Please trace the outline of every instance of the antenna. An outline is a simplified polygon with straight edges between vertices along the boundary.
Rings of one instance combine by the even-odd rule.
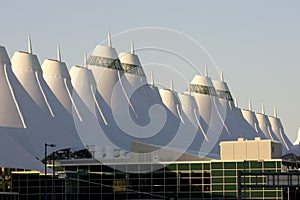
[[[274,117],[277,118],[277,111],[275,105],[274,108]]]
[[[206,63],[205,66],[205,77],[208,77],[208,71]]]
[[[60,61],[61,61],[61,56],[60,47],[61,46],[57,45],[57,60]]]
[[[134,47],[133,37],[131,37],[131,54],[135,54]]]
[[[262,114],[265,114],[265,110],[263,102],[262,105],[262,111],[261,109]]]
[[[236,96],[235,97],[234,99],[235,107],[238,107],[238,100]]]
[[[224,78],[223,71],[221,68],[220,73],[220,79],[223,83],[224,82]]]
[[[88,68],[87,65],[87,55],[85,50],[84,52],[84,67]]]
[[[111,38],[110,30],[108,30],[108,47],[112,47]]]
[[[174,90],[174,86],[173,79],[171,79],[170,83],[170,87],[173,92]]]
[[[154,86],[154,79],[153,72],[151,70],[150,77],[150,85]]]
[[[249,99],[249,103],[248,108],[251,112],[252,110],[252,106],[251,99]]]
[[[188,94],[191,95],[190,82],[189,80],[188,83]]]
[[[32,54],[32,48],[31,41],[30,34],[28,34],[28,53]]]

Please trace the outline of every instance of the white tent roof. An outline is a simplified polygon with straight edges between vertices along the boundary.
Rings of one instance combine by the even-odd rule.
[[[275,134],[272,129],[271,124],[269,120],[268,116],[262,113],[255,113],[256,116],[258,121],[259,126],[262,131],[265,135],[267,137],[272,140],[279,141],[279,140]]]
[[[103,57],[105,58],[118,59],[118,56],[116,52],[115,48],[101,45],[97,45],[95,49],[94,49],[92,54],[90,55],[94,56]]]
[[[195,75],[191,82],[191,84],[200,85],[212,87],[214,87],[210,78],[205,76],[199,75]]]
[[[132,65],[141,66],[141,63],[137,55],[126,52],[122,52],[119,54],[119,58],[122,64],[123,63]]]
[[[1,137],[0,144],[1,148],[0,155],[0,167],[24,169],[35,170],[42,172],[44,171],[44,164],[38,160],[26,149],[22,145],[7,134],[6,131],[7,128],[4,128],[0,127],[0,133]]]
[[[72,105],[71,96],[73,88],[72,87],[69,73],[66,64],[62,62],[55,60],[48,59],[43,62],[42,66],[43,74],[44,79],[51,90],[59,101],[65,108],[69,113],[72,113]]]
[[[70,74],[72,82],[74,89],[77,93],[82,99],[83,101],[90,110],[91,112],[95,112],[95,103],[94,94],[96,93],[97,87],[96,82],[91,70],[87,68],[78,66],[72,66],[70,70]]]
[[[212,80],[213,85],[217,91],[218,90],[226,91],[230,92],[229,88],[226,82],[221,81],[217,80]]]
[[[53,112],[51,106],[47,100],[45,95],[42,90],[41,92],[40,81],[42,71],[37,57],[38,56],[25,52],[15,52],[13,56],[11,61],[12,63],[12,69],[15,75],[28,93],[29,93],[31,97],[35,102],[37,104],[44,110],[50,114],[48,115],[53,115]]]
[[[298,130],[297,137],[293,144],[294,145],[299,145],[300,143],[300,127]]]
[[[125,74],[127,81],[133,86],[131,87],[137,88],[142,87],[142,86],[147,84],[147,80],[145,74],[138,57],[137,55],[125,52],[121,53],[119,55],[120,62],[121,62],[125,72],[127,72]]]
[[[275,134],[276,136],[282,144],[282,147],[283,145],[285,151],[282,153],[287,153],[287,152],[290,148],[292,145],[292,144],[286,135],[284,129],[280,120],[280,119],[274,116],[268,116],[271,126],[272,130]]]
[[[181,106],[179,100],[176,95],[174,91],[167,89],[161,89],[159,90],[161,97],[162,101],[166,106],[176,117],[180,118],[181,112]]]
[[[65,148],[70,148],[81,149],[83,146],[77,134],[75,127],[70,124],[70,116],[51,91],[42,76],[42,71],[36,56],[25,52],[16,52],[13,57],[12,62],[15,74],[10,70],[7,71],[7,75],[10,79],[10,83],[15,93],[15,98],[19,103],[19,107],[23,116],[26,127],[26,135],[24,135],[30,142],[32,146],[34,155],[40,158],[44,156],[44,143],[53,143],[57,145],[54,150]],[[14,136],[19,141],[23,140],[22,136]]]
[[[148,85],[145,75],[124,73],[115,49],[111,47],[110,35],[109,38],[109,46],[97,45],[89,59],[88,64],[84,67],[75,66],[70,69],[70,76],[65,63],[60,61],[60,52],[57,60],[46,59],[41,68],[37,56],[32,54],[32,48],[30,43],[28,52],[16,52],[12,59],[12,67],[4,47],[0,47],[0,104],[0,108],[6,115],[0,115],[0,125],[5,133],[10,134],[12,141],[23,145],[19,146],[39,158],[43,157],[44,143],[53,143],[58,146],[53,150],[64,148],[85,148],[82,143],[90,145],[111,145],[111,141],[119,143],[121,148],[126,149],[132,140],[165,146],[169,144],[174,147],[181,146],[180,142],[189,139],[186,144],[190,145],[189,151],[193,151],[197,148],[201,151],[218,155],[219,142],[225,140],[236,140],[239,136],[250,139],[263,133],[269,138],[288,143],[280,120],[266,115],[240,109],[234,106],[233,101],[226,99],[218,98],[215,93],[215,89],[230,92],[227,84],[223,81],[213,81],[207,76],[196,75],[191,82],[192,94],[178,94],[172,90],[166,89],[159,89],[152,85]],[[131,53],[120,53],[120,61],[128,67],[137,66],[142,69],[140,61],[132,48]],[[150,129],[157,131],[157,135],[147,135]],[[196,133],[195,138],[186,133]]]
[[[22,122],[22,114],[20,110],[17,105],[18,103],[14,97],[14,93],[13,89],[10,84],[7,74],[7,68],[10,67],[10,61],[6,51],[4,47],[0,46],[0,83],[1,87],[0,94],[0,108],[1,112],[0,119],[0,126],[5,127],[16,127],[20,128],[24,126]]]
[[[101,128],[101,124],[107,125],[106,114],[102,109],[102,107],[98,101],[96,96],[99,95],[97,90],[97,86],[91,70],[85,67],[73,66],[70,71],[72,82],[74,88],[73,97],[78,109],[82,116],[84,120],[80,122],[75,120],[75,124],[78,131],[79,136],[85,145],[92,146],[90,145],[99,146],[112,145],[106,138]]]
[[[235,140],[239,138],[253,139],[257,136],[256,132],[244,119],[240,114],[239,116],[239,109],[235,107],[234,103],[231,99],[230,101],[227,96],[220,98],[219,97],[219,101],[222,106],[223,107],[218,109],[224,112],[224,118],[225,116],[224,122],[228,129],[230,136],[232,140]],[[225,82],[216,80],[212,80],[213,84],[216,90],[230,93],[228,86]]]

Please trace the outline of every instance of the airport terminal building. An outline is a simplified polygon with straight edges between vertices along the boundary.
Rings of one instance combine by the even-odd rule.
[[[10,59],[5,48],[0,45],[0,148],[1,186],[0,198],[25,200],[34,199],[62,200],[95,199],[298,199],[300,182],[298,157],[300,153],[299,139],[293,144],[287,136],[275,109],[273,116],[267,115],[263,106],[261,112],[254,112],[250,101],[248,109],[239,108],[235,102],[221,71],[219,80],[213,80],[207,75],[195,74],[184,92],[175,91],[172,84],[170,88],[158,87],[152,75],[149,84],[144,70],[131,42],[131,51],[118,54],[112,46],[110,34],[108,34],[108,45],[97,45],[90,55],[84,57],[84,66],[71,66],[70,71],[62,60],[59,47],[56,59],[47,59],[41,64],[33,52],[30,38],[28,38],[28,51],[16,51]]]
[[[163,159],[174,152],[166,152],[162,157],[149,160],[140,157],[127,159],[121,157],[112,159],[104,164],[93,158],[85,158],[56,160],[56,166],[57,174],[54,178],[49,175],[48,180],[47,199],[141,199],[238,199],[239,195],[239,183],[252,185],[253,187],[241,188],[241,199],[288,199],[297,199],[299,192],[297,187],[291,187],[289,191],[284,187],[269,187],[269,179],[279,173],[298,170],[299,166],[297,162],[293,162],[281,159],[281,145],[270,140],[262,141],[257,138],[255,141],[247,141],[240,139],[240,141],[220,143],[224,152],[231,150],[231,146],[235,146],[236,151],[229,157],[223,157],[219,160],[200,159],[192,155],[184,155],[176,161],[158,161]],[[19,194],[19,199],[43,199],[44,195],[45,175],[38,172],[13,171],[11,174],[12,191]],[[241,155],[242,149],[237,148],[243,143],[248,145],[250,149],[263,144],[264,148],[254,157],[252,152]],[[292,180],[296,185],[300,180],[300,173]],[[240,172],[255,173],[247,175],[238,177]],[[240,156],[239,160],[232,158]],[[279,182],[285,182],[280,177]]]

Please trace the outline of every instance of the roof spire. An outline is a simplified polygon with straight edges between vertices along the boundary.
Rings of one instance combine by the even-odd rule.
[[[131,35],[131,54],[135,54],[134,46],[133,37]]]
[[[251,99],[249,99],[249,103],[248,108],[251,112],[252,110],[252,106]]]
[[[154,86],[154,79],[153,72],[151,70],[150,77],[150,85]]]
[[[238,107],[238,100],[236,96],[235,97],[234,99],[235,107]]]
[[[205,77],[208,77],[208,73],[207,64],[205,64]]]
[[[265,114],[265,110],[263,102],[262,105],[262,111],[261,109],[262,114]]]
[[[277,111],[275,105],[274,108],[274,117],[277,118]]]
[[[28,53],[32,54],[32,48],[31,41],[30,34],[28,34]]]
[[[188,79],[188,94],[191,95],[190,82]]]
[[[84,67],[88,68],[87,63],[87,54],[85,50],[84,52]]]
[[[223,83],[224,81],[224,77],[222,68],[221,67],[220,74],[220,79]]]
[[[57,60],[60,61],[61,61],[61,56],[60,47],[61,46],[57,45]]]
[[[170,84],[170,88],[173,92],[174,90],[174,86],[173,79],[171,79]]]
[[[108,30],[108,47],[112,47],[111,38],[110,30]]]

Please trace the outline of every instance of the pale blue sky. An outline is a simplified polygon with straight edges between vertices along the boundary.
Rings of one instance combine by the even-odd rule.
[[[260,111],[261,102],[264,102],[268,114],[273,114],[273,105],[277,106],[278,114],[282,121],[289,137],[294,141],[297,130],[300,125],[299,82],[300,68],[300,2],[296,1],[192,1],[133,1],[60,1],[56,0],[48,1],[2,1],[0,15],[1,21],[0,44],[5,46],[10,56],[17,50],[23,50],[27,48],[26,40],[27,34],[31,32],[34,53],[38,55],[40,62],[47,58],[56,56],[56,46],[58,42],[61,46],[63,59],[69,66],[81,64],[83,51],[90,50],[99,42],[104,41],[109,27],[113,35],[125,30],[140,27],[160,27],[173,29],[185,33],[203,45],[213,58],[217,65],[221,65],[224,71],[225,79],[228,83],[233,95],[238,97],[239,106],[244,108],[248,106],[248,99],[251,98],[254,110]],[[195,64],[202,66],[198,69],[203,73],[203,61]],[[167,83],[170,78],[165,73]],[[219,78],[214,74],[212,78]],[[113,42],[118,49],[118,44]],[[137,48],[140,43],[136,42]]]

